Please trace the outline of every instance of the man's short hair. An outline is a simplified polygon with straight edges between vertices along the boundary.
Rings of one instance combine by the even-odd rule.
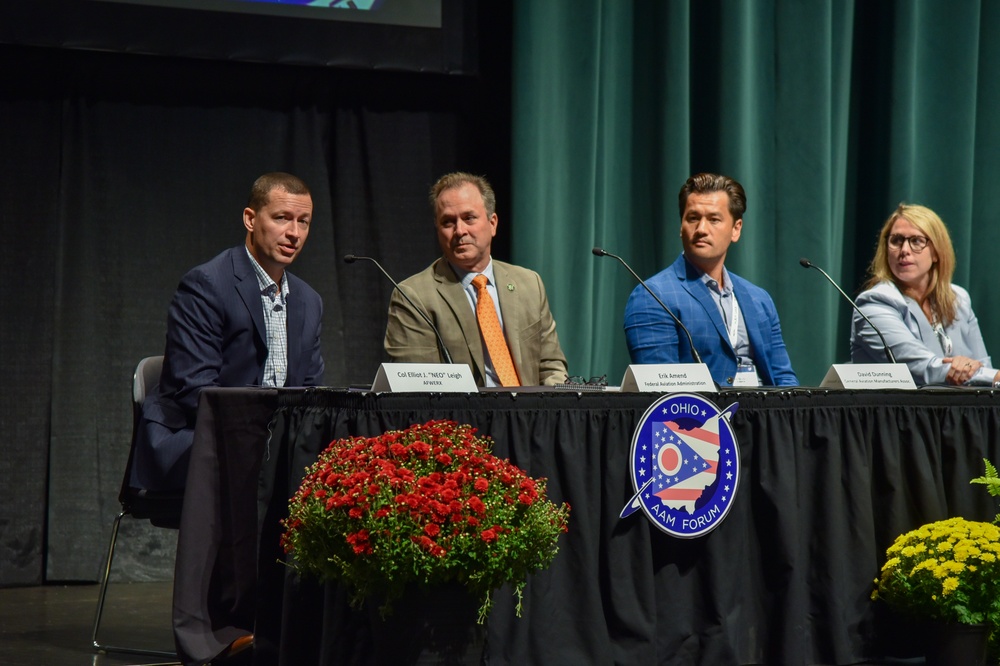
[[[269,195],[272,190],[280,189],[294,195],[311,195],[309,188],[303,180],[291,174],[282,172],[269,172],[256,179],[250,191],[247,207],[258,213],[269,201]]]
[[[437,200],[441,193],[447,190],[457,188],[467,183],[475,186],[479,191],[482,197],[487,216],[490,217],[495,213],[496,203],[495,193],[485,177],[462,172],[452,172],[441,177],[432,187],[430,191],[430,203],[436,217],[437,209]]]
[[[683,219],[689,195],[693,193],[703,194],[715,192],[724,192],[728,194],[729,200],[729,209],[734,221],[742,218],[747,208],[746,194],[741,184],[735,180],[727,176],[709,173],[699,173],[689,178],[682,187],[679,194],[679,210],[681,219]]]

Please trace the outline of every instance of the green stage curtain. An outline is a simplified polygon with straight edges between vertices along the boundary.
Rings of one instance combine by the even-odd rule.
[[[925,204],[940,214],[952,232],[958,260],[954,282],[970,289],[988,349],[1000,356],[1000,316],[995,311],[994,264],[1000,226],[990,194],[1000,179],[1000,99],[1000,3],[940,0],[857,2],[846,0],[563,0],[515,4],[513,91],[513,259],[542,273],[572,374],[607,376],[617,384],[629,362],[622,326],[624,307],[635,281],[614,259],[593,257],[591,248],[598,245],[626,259],[644,279],[669,265],[681,253],[677,194],[686,177],[700,171],[722,172],[742,182],[749,197],[742,238],[730,251],[726,267],[769,290],[777,306],[792,361],[803,385],[817,385],[831,364],[849,361],[850,308],[819,273],[799,266],[801,256],[824,268],[853,296],[861,289],[880,227],[899,201]]]

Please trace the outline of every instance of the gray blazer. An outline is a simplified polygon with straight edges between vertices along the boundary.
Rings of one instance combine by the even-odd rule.
[[[505,332],[513,361],[523,386],[563,384],[567,378],[567,364],[556,334],[556,325],[549,308],[544,286],[539,275],[528,269],[493,260],[493,268]],[[428,268],[402,282],[400,286],[407,294],[430,318],[439,331],[454,362],[469,364],[478,386],[485,385],[485,360],[476,316],[456,275],[444,258],[439,258]],[[420,315],[394,290],[390,302],[384,347],[393,362],[443,363],[434,333]]]
[[[951,285],[957,297],[956,319],[944,330],[952,342],[952,353],[947,354],[939,338],[916,301],[903,295],[894,283],[885,281],[860,294],[856,301],[859,307],[881,331],[898,362],[906,363],[917,385],[945,384],[949,366],[941,364],[941,359],[946,356],[963,355],[980,361],[986,368],[973,377],[970,384],[989,385],[996,373],[984,343],[968,292],[957,285]],[[856,363],[880,363],[886,359],[881,341],[876,333],[855,311],[852,323],[851,344],[852,361]]]

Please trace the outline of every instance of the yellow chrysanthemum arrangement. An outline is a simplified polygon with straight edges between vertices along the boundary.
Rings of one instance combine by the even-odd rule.
[[[881,599],[891,606],[907,613],[930,619],[961,624],[988,624],[992,628],[1000,626],[1000,527],[990,523],[970,521],[960,518],[953,518],[924,525],[900,536],[886,551],[887,559],[871,596],[873,600]]]

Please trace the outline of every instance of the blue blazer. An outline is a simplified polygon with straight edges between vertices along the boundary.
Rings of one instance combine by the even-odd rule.
[[[257,278],[244,245],[225,251],[208,262],[194,268],[183,277],[169,307],[164,364],[159,384],[149,394],[143,404],[132,468],[132,484],[137,487],[158,490],[184,488],[200,390],[209,386],[243,387],[261,384],[267,353],[265,326]],[[322,384],[324,368],[320,340],[323,307],[321,297],[306,283],[286,271],[289,288],[286,317],[288,361],[286,386],[312,386]]]
[[[701,280],[702,272],[687,261],[682,254],[673,264],[648,280],[647,285],[688,328],[699,353],[709,369],[715,382],[724,388],[733,384],[737,366],[737,359],[718,308],[707,287]],[[744,319],[757,371],[763,385],[797,385],[798,381],[792,367],[781,333],[779,318],[772,300],[766,291],[730,272],[734,292]],[[633,291],[625,308],[624,328],[632,362],[638,364],[693,363],[694,359],[686,335],[640,284]]]

